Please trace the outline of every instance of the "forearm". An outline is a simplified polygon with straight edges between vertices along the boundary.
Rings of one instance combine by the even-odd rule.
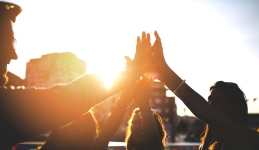
[[[111,92],[113,96],[114,92],[115,93],[121,92],[122,90],[126,89],[131,86],[145,73],[143,69],[139,67],[134,67],[136,68],[126,70],[121,72],[116,76],[110,89],[112,90],[108,92]]]
[[[92,106],[92,102],[86,99],[84,99],[83,94],[80,90],[75,93],[63,86],[56,86],[50,89],[25,89],[5,90],[1,90],[1,94],[2,98],[0,102],[0,108],[1,116],[13,129],[19,135],[25,138],[29,138],[49,131],[55,129],[68,123],[76,119],[85,112],[87,112]]]
[[[120,125],[122,121],[127,110],[123,108],[118,108],[120,107],[116,106],[101,130],[101,131],[100,135],[96,138],[92,147],[93,150],[96,150],[107,149],[109,142],[116,132]]]
[[[237,123],[236,123],[224,115],[219,112],[210,105],[209,104],[203,97],[193,90],[190,86],[185,83],[181,85],[177,90],[177,88],[180,84],[183,81],[171,70],[167,72],[166,77],[168,79],[164,82],[168,88],[172,91],[178,90],[175,92],[176,96],[180,98],[184,103],[192,112],[195,116],[199,118],[205,122],[210,125],[210,127],[217,131],[219,135],[220,135],[226,140],[234,140],[239,141],[245,143],[244,141],[252,141],[255,133],[254,131]]]
[[[115,107],[112,113],[109,117],[107,121],[105,123],[102,129],[101,130],[101,134],[98,136],[103,140],[107,140],[109,141],[116,132],[120,125],[122,121],[127,110],[122,110],[121,108]]]
[[[14,132],[13,136],[10,138],[14,139],[14,137],[21,137],[20,139],[14,140],[18,142],[22,139],[24,140],[40,134],[45,133],[51,130],[55,129],[68,123],[78,118],[82,113],[87,112],[90,108],[96,104],[100,103],[108,97],[121,90],[126,86],[137,79],[139,76],[136,72],[136,70],[131,70],[126,72],[122,72],[118,77],[116,81],[121,84],[114,84],[112,90],[108,90],[104,86],[101,78],[95,75],[86,75],[75,81],[67,85],[61,85],[54,86],[49,89],[13,89],[15,90],[1,88],[1,99],[0,103],[1,111],[1,118],[7,123],[7,127]],[[8,129],[5,127],[1,126],[4,131]],[[0,133],[4,136],[3,132]]]
[[[209,111],[210,107],[211,107],[204,98],[195,91],[188,85],[185,83],[183,83],[179,88],[179,86],[183,81],[177,74],[170,69],[168,69],[162,73],[165,79],[163,82],[173,93],[177,88],[175,95],[184,102],[187,107],[191,110],[194,115],[203,120],[209,121],[210,120],[209,116],[203,111]]]
[[[119,92],[139,78],[141,73],[137,68],[131,70],[123,72],[119,74],[111,89],[106,89],[100,77],[95,75],[86,75],[66,85],[56,85],[49,89],[9,89],[1,88],[0,91],[1,95],[0,106],[0,116],[12,129],[17,135],[24,139],[30,138],[37,135],[45,133],[51,130],[55,129],[68,123],[76,119],[81,115],[89,110],[93,106],[101,102],[107,98],[118,92]],[[2,129],[5,130],[4,126]]]

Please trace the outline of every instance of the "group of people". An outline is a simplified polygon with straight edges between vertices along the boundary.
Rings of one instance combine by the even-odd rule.
[[[11,88],[4,86],[8,80],[6,73],[9,62],[18,58],[14,47],[15,39],[12,25],[21,11],[21,7],[12,3],[4,2],[0,2],[0,80],[1,84],[0,91],[0,149],[6,150],[16,144],[27,140],[38,135],[51,131],[50,135],[41,150],[73,149],[80,150],[98,150],[107,149],[109,141],[118,128],[132,99],[137,103],[139,108],[134,111],[130,120],[126,133],[126,150],[158,150],[165,149],[166,145],[166,133],[160,116],[149,106],[149,95],[151,88],[151,84],[154,78],[158,79],[162,82],[178,97],[179,97],[195,116],[207,123],[203,135],[202,133],[200,150],[259,150],[259,133],[255,130],[248,127],[247,110],[247,105],[245,99],[245,95],[235,83],[219,81],[210,87],[208,100],[206,100],[196,92],[168,66],[164,57],[161,39],[156,31],[154,33],[156,40],[152,45],[150,42],[150,35],[143,32],[141,37],[137,37],[136,52],[133,60],[126,56],[128,68],[118,74],[110,89],[105,88],[101,77],[95,74],[87,74],[65,85],[55,85],[49,88]],[[97,132],[98,125],[90,110],[94,106],[104,101],[109,97],[122,91],[121,97],[118,100],[112,113],[102,128],[100,132]]]

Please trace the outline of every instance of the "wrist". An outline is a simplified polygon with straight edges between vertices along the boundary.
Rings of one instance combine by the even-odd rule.
[[[182,81],[182,80],[174,71],[169,68],[165,69],[164,69],[161,74],[161,76],[162,80],[161,80],[165,85],[169,87],[170,85],[171,87],[172,83],[176,84],[176,86],[178,86]],[[178,87],[176,87],[173,88],[174,90]]]
[[[146,106],[139,106],[140,112],[146,114],[144,113],[149,113],[151,111],[151,107],[148,105],[144,105]]]
[[[161,67],[158,72],[160,80],[163,82],[165,82],[168,78],[168,77],[172,76],[173,72],[174,74],[173,70],[170,70],[172,69],[168,66],[166,67]]]
[[[140,76],[144,74],[147,70],[147,67],[145,67],[140,65],[138,66],[133,67],[136,71],[139,76],[140,74]]]

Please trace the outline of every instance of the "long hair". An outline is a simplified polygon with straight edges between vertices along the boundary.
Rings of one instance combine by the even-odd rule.
[[[135,116],[136,114],[137,116],[140,111],[137,107],[137,109],[135,109],[131,116],[130,120],[129,118],[128,125],[126,131],[126,136],[125,140],[126,144],[126,150],[134,150],[135,145],[134,142],[132,135],[132,123]],[[161,149],[165,149],[166,145],[166,141],[167,135],[163,122],[161,117],[158,113],[154,112],[153,116],[157,129],[158,132],[161,140],[162,145]]]
[[[212,91],[213,89],[217,89],[225,93],[228,97],[231,105],[238,105],[238,110],[233,115],[229,116],[228,117],[235,122],[245,126],[248,126],[248,112],[246,100],[246,97],[242,90],[240,89],[236,83],[220,81],[218,81],[213,85],[211,86],[209,90]],[[212,149],[220,149],[221,145],[222,147],[223,141],[221,140],[219,140],[215,142],[210,145],[209,142],[210,140],[211,142],[212,134],[212,129],[208,126],[210,125],[206,124],[204,131],[202,134],[201,140],[202,144],[203,150]]]

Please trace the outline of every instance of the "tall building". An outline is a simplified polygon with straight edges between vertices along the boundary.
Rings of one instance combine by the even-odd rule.
[[[63,53],[53,53],[44,55],[43,54],[41,58],[32,59],[27,63],[26,70],[26,77],[25,79],[27,83],[27,86],[48,87],[51,86],[55,84],[63,84],[68,83],[86,73],[86,62],[83,60],[78,59],[75,54],[69,52],[65,52]]]

